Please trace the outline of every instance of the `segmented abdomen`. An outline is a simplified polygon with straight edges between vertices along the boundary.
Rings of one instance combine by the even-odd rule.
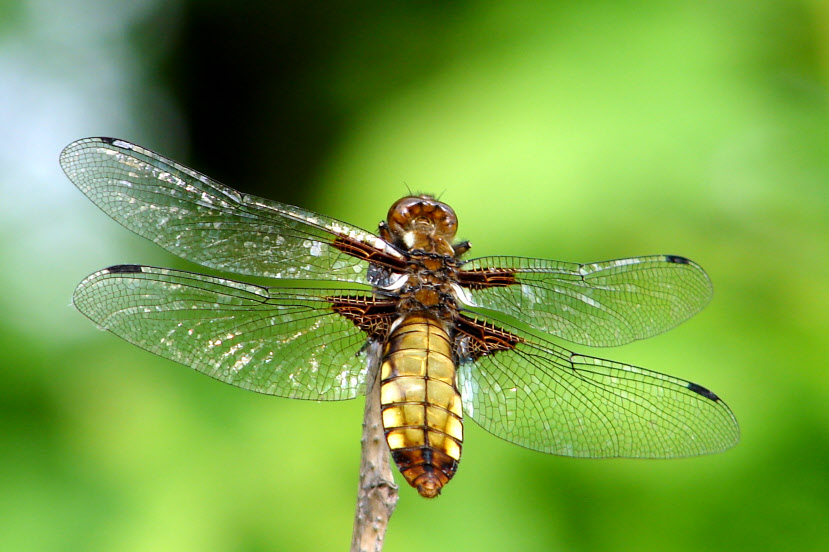
[[[450,338],[439,320],[420,314],[408,314],[392,332],[385,348],[381,372],[381,404],[386,438],[394,459],[405,478],[424,497],[435,497],[455,473],[460,459],[463,435],[461,398],[455,382],[456,374]]]

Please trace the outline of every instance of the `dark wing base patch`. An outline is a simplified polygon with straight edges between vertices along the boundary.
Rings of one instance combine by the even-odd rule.
[[[341,295],[324,298],[331,303],[332,310],[348,319],[356,326],[366,332],[368,339],[384,339],[388,333],[390,326],[398,315],[395,302],[372,299],[363,296]]]

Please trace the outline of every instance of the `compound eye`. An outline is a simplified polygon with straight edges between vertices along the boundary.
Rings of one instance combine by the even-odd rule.
[[[387,218],[389,229],[394,235],[400,235],[409,224],[414,216],[413,207],[423,200],[417,197],[410,196],[402,198],[392,205],[388,213]]]
[[[453,212],[445,212],[445,216],[440,219],[438,226],[439,231],[444,234],[447,239],[452,239],[456,233],[458,224],[457,219]]]

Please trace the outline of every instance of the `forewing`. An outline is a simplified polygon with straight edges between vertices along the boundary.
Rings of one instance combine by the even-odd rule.
[[[76,289],[73,300],[76,307],[99,326],[144,349],[197,370],[232,385],[262,393],[292,398],[322,400],[350,399],[364,392],[365,376],[364,358],[357,355],[366,341],[366,334],[346,318],[332,310],[331,290],[304,290],[269,288],[187,272],[136,265],[122,265],[99,271],[84,279]],[[364,297],[350,290],[350,298],[358,300]]]
[[[568,263],[550,260],[513,257],[486,257],[472,260],[464,264],[459,274],[460,283],[466,287],[469,295],[465,300],[470,306],[502,312],[537,329],[571,342],[591,346],[615,346],[657,335],[683,322],[698,312],[709,302],[712,295],[712,285],[704,270],[697,264],[685,258],[671,255],[657,255],[583,264]]]
[[[242,274],[274,278],[313,279],[366,283],[367,258],[380,265],[387,261],[397,263],[399,254],[381,239],[366,231],[300,208],[241,193],[145,148],[120,140],[105,138],[87,138],[71,143],[60,155],[61,166],[70,180],[102,210],[127,228],[181,257],[206,266]]]
[[[502,324],[513,337],[514,348],[499,350],[458,364],[459,385],[466,414],[491,433],[510,442],[538,451],[565,456],[597,458],[611,457],[664,458],[680,457],[719,452],[736,444],[740,437],[736,420],[727,405],[712,392],[703,387],[681,379],[621,363],[576,354]],[[501,333],[499,343],[506,343]]]

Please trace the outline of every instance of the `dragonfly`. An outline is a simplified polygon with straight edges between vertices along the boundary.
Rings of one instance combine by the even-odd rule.
[[[550,337],[590,347],[616,346],[657,335],[692,317],[710,301],[713,286],[704,270],[690,259],[674,255],[654,255],[583,264],[509,256],[492,256],[464,260],[471,243],[454,241],[459,222],[453,208],[429,195],[410,195],[395,202],[375,233],[308,210],[243,193],[145,148],[114,138],[83,138],[65,147],[59,161],[68,178],[96,205],[121,225],[183,259],[220,271],[277,280],[326,282],[324,287],[264,286],[192,272],[141,265],[117,265],[92,273],[77,286],[72,300],[76,308],[100,327],[148,351],[238,387],[280,397],[328,401],[352,399],[365,394],[369,345],[379,345],[381,421],[391,456],[408,483],[427,499],[437,496],[457,471],[461,456],[465,419],[470,419],[495,436],[538,452],[571,457],[676,458],[720,452],[739,442],[739,426],[731,410],[719,396],[702,385],[635,366],[576,353],[550,341]]]

